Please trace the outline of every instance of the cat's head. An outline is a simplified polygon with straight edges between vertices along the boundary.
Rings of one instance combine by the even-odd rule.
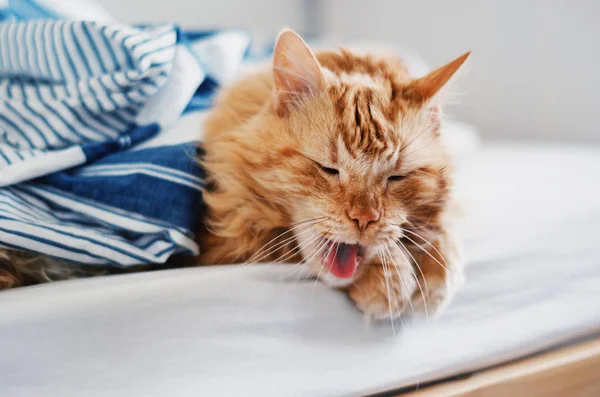
[[[274,50],[272,99],[269,105],[251,124],[259,136],[253,144],[256,150],[246,156],[252,156],[252,179],[255,191],[286,213],[289,224],[283,225],[293,230],[305,261],[313,273],[332,285],[342,286],[351,283],[362,263],[377,254],[384,254],[386,244],[392,244],[406,233],[403,229],[425,227],[434,229],[449,199],[450,179],[449,159],[440,141],[441,117],[438,96],[448,81],[468,57],[468,53],[419,79],[410,78],[403,64],[396,58],[354,54],[348,51],[313,53],[299,36],[287,29],[279,37]]]

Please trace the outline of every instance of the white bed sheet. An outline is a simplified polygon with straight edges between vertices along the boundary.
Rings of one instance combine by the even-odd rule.
[[[288,266],[267,265],[196,268],[56,283],[0,293],[0,393],[3,397],[24,396],[351,396],[409,386],[495,364],[597,332],[600,328],[600,258],[597,227],[600,223],[600,148],[490,145],[462,163],[458,191],[468,209],[464,230],[467,259],[467,282],[449,308],[438,319],[406,319],[394,338],[389,322],[367,325],[345,296],[312,281],[295,282]]]

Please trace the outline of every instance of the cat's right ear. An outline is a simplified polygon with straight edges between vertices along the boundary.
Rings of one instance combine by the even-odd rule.
[[[321,68],[317,60],[304,41],[296,33],[289,29],[285,29],[280,34],[275,45],[273,61],[274,93],[274,104],[275,110],[280,116],[284,116],[304,95],[317,95],[324,91],[325,81]]]
[[[436,69],[424,76],[420,78],[413,80],[404,94],[420,103],[428,103],[432,106],[436,106],[443,102],[444,91],[452,77],[453,77],[469,57],[472,52],[469,51],[455,59],[447,64]]]

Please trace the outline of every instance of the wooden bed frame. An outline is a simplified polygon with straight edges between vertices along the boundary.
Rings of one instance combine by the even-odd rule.
[[[497,397],[541,396],[556,397],[600,397],[600,336],[596,338],[547,352],[478,372],[472,374],[464,378],[440,383],[436,385],[398,394],[389,394],[398,397]]]

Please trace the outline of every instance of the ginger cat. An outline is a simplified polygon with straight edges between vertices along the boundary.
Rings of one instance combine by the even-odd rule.
[[[397,317],[409,307],[432,314],[448,302],[462,278],[460,251],[450,227],[452,174],[451,159],[441,143],[442,121],[438,94],[468,57],[468,53],[418,79],[409,76],[406,68],[398,58],[354,54],[348,51],[312,53],[302,39],[292,31],[284,30],[275,45],[272,69],[250,75],[223,91],[205,125],[203,165],[209,176],[208,186],[203,196],[208,212],[205,232],[199,235],[201,255],[195,264],[237,263],[270,260],[303,263],[314,276],[331,286],[345,290],[360,310],[377,318]],[[64,263],[43,255],[0,249],[0,289],[48,280],[48,273],[60,278],[91,274],[91,269]]]
[[[228,263],[269,260],[302,262],[312,274],[331,286],[345,290],[360,310],[377,318],[400,316],[408,307],[434,313],[447,303],[463,276],[460,250],[449,227],[452,179],[451,159],[440,141],[442,122],[438,94],[467,58],[469,52],[419,79],[412,78],[398,58],[354,54],[348,51],[312,53],[302,39],[292,31],[286,30],[280,34],[275,47],[272,69],[250,75],[223,91],[205,126],[203,165],[210,176],[210,184],[203,197],[208,209],[207,232],[200,236],[201,264]]]

